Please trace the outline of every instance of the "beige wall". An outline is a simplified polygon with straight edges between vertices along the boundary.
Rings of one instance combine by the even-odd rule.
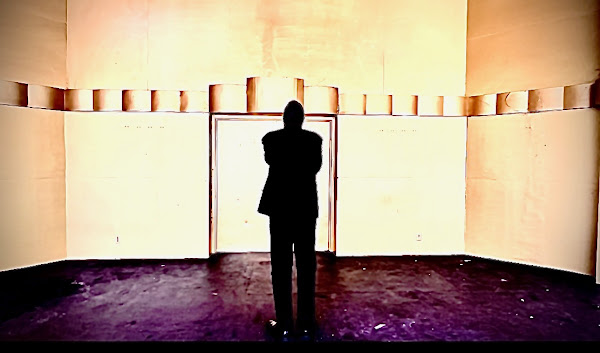
[[[579,110],[469,118],[467,157],[467,217],[465,244],[467,253],[504,260],[557,268],[594,275],[596,258],[598,194],[597,164],[598,146],[598,110]],[[592,82],[600,76],[600,0],[469,0],[467,22],[467,67],[466,94],[470,96],[494,93],[512,92]],[[559,110],[563,102],[556,101]]]
[[[466,253],[474,255],[567,270],[590,275],[595,274],[597,212],[598,208],[598,173],[600,112],[596,109],[581,109],[577,110],[555,111],[532,114],[519,114],[485,117],[470,117],[468,126],[467,159],[466,227],[465,240]]]
[[[464,254],[465,199],[465,167],[466,117],[432,117],[365,116],[339,115],[338,120],[338,167],[336,252],[341,256],[432,254]]]
[[[600,283],[600,208],[599,206],[598,215],[598,225],[597,229],[599,230],[599,233],[597,237],[596,248],[596,283]]]
[[[64,259],[66,255],[65,196],[65,162],[63,124],[63,112],[19,107],[0,106],[0,196],[0,262],[0,270],[30,266]]]
[[[30,266],[64,259],[66,254],[65,196],[65,174],[63,120],[64,112],[6,106],[0,106],[0,196],[0,270]],[[0,0],[0,80],[63,88],[66,84],[66,0]],[[29,104],[35,105],[39,96],[31,97]],[[37,87],[31,87],[33,93]]]
[[[429,0],[423,1],[401,0],[312,0],[308,1],[276,0],[79,0],[68,2],[68,88],[92,88],[206,90],[211,83],[244,83],[248,76],[282,76],[304,78],[306,85],[325,85],[339,87],[341,91],[355,91],[367,93],[402,93],[448,95],[464,95],[466,59],[466,0]]]
[[[0,0],[0,79],[4,80],[64,88],[66,87],[66,59],[67,55],[66,24],[66,8],[67,0]]]
[[[466,95],[476,95],[562,86],[591,82],[599,77],[600,61],[600,0],[468,0],[467,32],[467,66]]]
[[[142,258],[207,258],[209,249],[209,183],[209,125],[208,114],[193,113],[65,112],[66,169],[67,255],[67,259]]]

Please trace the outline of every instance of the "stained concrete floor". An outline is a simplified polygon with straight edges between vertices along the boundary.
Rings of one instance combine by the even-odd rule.
[[[318,258],[317,291],[318,342],[559,342],[600,342],[600,287],[593,277],[568,272],[465,256],[335,257],[320,253]],[[274,317],[270,279],[270,256],[264,252],[238,254],[223,254],[204,260],[113,260],[65,261],[0,273],[2,288],[0,295],[0,341],[155,342],[268,342],[272,340],[265,332],[264,323]]]

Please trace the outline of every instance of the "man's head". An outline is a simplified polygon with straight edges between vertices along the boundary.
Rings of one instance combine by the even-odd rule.
[[[286,106],[284,110],[283,115],[284,128],[289,129],[301,129],[304,119],[304,110],[302,104],[295,100],[291,100]]]

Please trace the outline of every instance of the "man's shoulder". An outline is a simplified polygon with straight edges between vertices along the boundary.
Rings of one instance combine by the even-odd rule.
[[[312,131],[308,130],[303,130],[306,137],[311,140],[316,142],[320,142],[322,141],[322,137],[318,134]]]
[[[266,141],[274,139],[281,135],[283,131],[282,129],[278,130],[271,131],[265,134],[262,139],[263,142]]]

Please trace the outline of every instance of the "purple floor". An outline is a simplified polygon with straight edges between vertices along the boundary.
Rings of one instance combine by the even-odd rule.
[[[337,257],[319,253],[317,280],[317,314],[319,329],[317,340],[321,342],[359,341],[368,342],[389,341],[393,342],[556,341],[600,341],[600,287],[593,277],[555,270],[462,256]],[[223,254],[209,260],[133,260],[111,261],[67,261],[0,273],[1,282],[0,341],[176,341],[209,342],[238,341],[271,341],[264,328],[265,321],[274,317],[270,279],[270,255],[263,253]]]

